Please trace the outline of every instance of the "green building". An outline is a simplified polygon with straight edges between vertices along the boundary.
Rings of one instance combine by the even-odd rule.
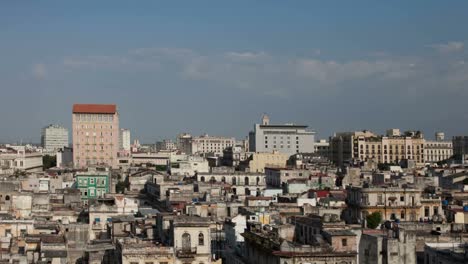
[[[77,172],[75,178],[75,183],[76,188],[80,190],[81,194],[81,199],[83,203],[87,204],[88,200],[95,199],[100,197],[104,197],[105,194],[110,192],[111,180],[111,175],[109,171],[92,171],[90,170],[86,172]]]

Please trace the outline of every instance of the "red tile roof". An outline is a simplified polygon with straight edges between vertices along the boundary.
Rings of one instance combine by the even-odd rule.
[[[115,114],[117,108],[115,104],[74,104],[73,107],[73,113],[84,113],[103,114]]]

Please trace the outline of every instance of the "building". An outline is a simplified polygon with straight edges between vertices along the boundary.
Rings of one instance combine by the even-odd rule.
[[[56,166],[60,168],[68,167],[72,167],[73,165],[73,149],[68,147],[64,147],[63,149],[59,149],[56,153]]]
[[[311,172],[310,170],[301,169],[297,169],[276,167],[268,167],[265,169],[266,179],[266,183],[268,187],[280,188],[290,180],[297,179],[307,180],[310,178]]]
[[[173,220],[173,235],[172,240],[176,258],[175,264],[196,263],[212,263],[211,248],[211,237],[210,220],[209,218],[205,218],[193,216],[179,216]]]
[[[157,245],[150,241],[145,241],[140,239],[132,238],[125,238],[118,241],[116,247],[118,259],[116,260],[118,264],[149,263],[162,263],[171,264],[175,263],[174,256],[174,251],[172,247],[165,246],[161,245]],[[155,262],[156,259],[159,262]]]
[[[206,134],[198,137],[192,138],[192,153],[198,155],[215,154],[213,155],[220,156],[223,154],[223,150],[228,147],[235,146],[236,142],[235,138],[223,137],[210,136]]]
[[[76,189],[79,189],[81,193],[81,199],[83,204],[87,204],[90,199],[96,199],[100,197],[104,197],[105,194],[110,192],[111,184],[111,175],[110,171],[106,170],[105,171],[99,170],[90,169],[85,172],[77,172],[75,177],[76,183]]]
[[[425,152],[425,158],[426,162],[432,163],[450,159],[453,155],[453,145],[451,141],[445,141],[444,138],[444,133],[440,132],[436,132],[436,139],[432,141],[426,140],[425,143],[424,154]]]
[[[80,168],[91,165],[108,165],[114,167],[118,165],[117,155],[119,148],[119,118],[116,105],[88,104],[75,104],[73,107],[73,150],[74,159],[73,157],[74,166]]]
[[[285,167],[289,158],[289,155],[278,151],[273,151],[271,152],[261,152],[253,153],[248,163],[249,168],[250,172],[265,173],[265,167],[278,167],[282,168]]]
[[[317,153],[320,157],[329,158],[329,151],[330,149],[329,144],[330,143],[323,139],[316,142],[315,141],[314,148],[314,153]]]
[[[403,222],[408,221],[432,220],[434,216],[442,217],[443,212],[442,210],[441,197],[436,195],[425,193],[421,189],[392,187],[384,188],[368,187],[370,188],[352,187],[347,190],[348,211],[343,215],[349,223],[361,223],[366,219],[367,215],[371,214],[375,212],[380,212],[383,220],[394,220],[398,219]]]
[[[249,133],[249,151],[254,152],[271,152],[275,150],[288,155],[292,155],[298,153],[314,153],[314,142],[315,132],[309,131],[307,130],[307,126],[290,124],[276,125],[271,125],[268,115],[264,115],[262,118],[262,124],[255,124],[254,130]]]
[[[28,150],[24,147],[20,147],[15,149],[11,147],[6,147],[0,148],[0,174],[12,174],[16,171],[29,172],[38,172],[43,170],[43,164],[42,153]]]
[[[426,243],[424,250],[424,263],[431,264],[457,264],[468,263],[468,243]]]
[[[412,160],[418,164],[424,164],[425,160],[424,149],[425,141],[422,133],[418,131],[408,131],[402,134],[398,129],[390,129],[385,136],[380,136],[366,130],[362,131],[338,133],[330,138],[330,151],[331,159],[337,166],[342,166],[346,163],[372,160],[378,163],[394,163],[398,164],[403,160]]]
[[[169,150],[173,150],[177,149],[177,147],[175,143],[172,140],[168,139],[163,139],[165,140],[156,142],[156,151]]]
[[[42,129],[41,138],[41,144],[44,149],[48,152],[54,152],[65,147],[69,147],[69,136],[68,129],[65,128],[59,125],[52,125],[52,124]]]
[[[458,161],[463,161],[463,162],[467,159],[466,156],[468,153],[468,136],[456,136],[452,138],[453,148],[453,153],[455,157]]]
[[[120,129],[119,138],[119,144],[120,150],[129,151],[131,150],[131,133],[129,129]]]
[[[269,264],[318,263],[322,264],[329,263],[338,263],[357,264],[357,243],[356,234],[346,229],[345,223],[330,220],[316,216],[292,216],[289,224],[264,227],[250,225],[242,235],[245,241],[245,246],[240,254],[242,259],[247,263]],[[229,262],[227,263],[243,263],[242,262]]]
[[[363,232],[359,246],[359,263],[368,264],[381,264],[385,263],[390,264],[411,264],[416,263],[416,239],[414,234],[410,234],[401,229],[397,226],[395,226],[391,229],[387,230],[363,230]]]
[[[177,144],[178,148],[181,152],[185,154],[190,155],[192,154],[192,137],[190,134],[186,133],[183,133],[179,135],[177,139]]]
[[[238,166],[249,158],[251,153],[245,151],[245,150],[246,149],[241,146],[237,145],[237,146],[228,147],[223,150],[223,155],[222,162],[223,166],[237,167]]]

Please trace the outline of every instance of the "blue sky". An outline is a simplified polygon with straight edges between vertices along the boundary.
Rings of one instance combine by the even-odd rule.
[[[1,128],[0,141],[39,141],[40,128],[50,123],[60,123],[70,128],[72,103],[117,103],[121,116],[121,126],[132,129],[133,136],[147,142],[174,136],[181,132],[245,137],[264,111],[268,113],[274,123],[290,122],[306,124],[317,131],[320,137],[329,137],[333,132],[364,129],[381,132],[388,128],[415,129],[423,130],[430,138],[435,131],[442,130],[449,135],[468,134],[468,113],[466,106],[468,91],[467,17],[468,1],[230,1],[115,1],[1,1],[0,6],[0,117]]]

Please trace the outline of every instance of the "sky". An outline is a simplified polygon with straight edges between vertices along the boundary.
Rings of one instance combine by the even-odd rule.
[[[249,0],[223,1],[0,1],[0,142],[40,142],[40,128],[52,123],[61,124],[71,129],[71,111],[73,103],[114,103],[118,105],[121,127],[132,130],[132,137],[148,143],[165,138],[172,138],[183,132],[245,138],[265,112],[269,115],[272,123],[289,123],[304,124],[316,131],[319,138],[327,138],[335,132],[367,129],[380,133],[391,127],[406,130],[421,130],[431,139],[435,131],[445,131],[447,136],[468,135],[468,15],[468,1],[432,1],[428,0],[400,1],[253,1]]]

